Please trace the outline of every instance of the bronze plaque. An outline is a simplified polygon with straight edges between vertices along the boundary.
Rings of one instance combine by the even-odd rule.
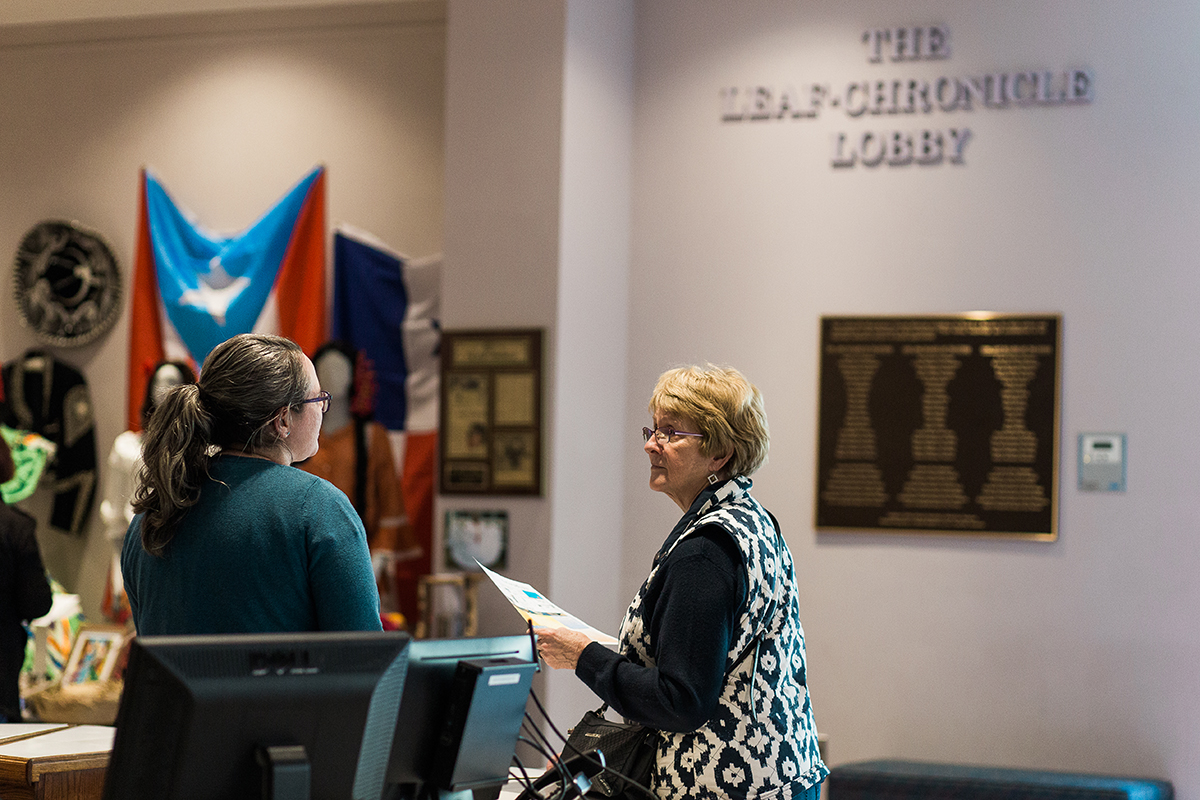
[[[816,518],[817,530],[916,532],[1003,535],[1053,541],[1057,532],[1057,495],[1060,315],[966,315],[917,317],[823,317],[821,323]]]

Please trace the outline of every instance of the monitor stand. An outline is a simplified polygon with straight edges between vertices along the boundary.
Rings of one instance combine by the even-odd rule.
[[[257,751],[257,760],[262,769],[262,800],[310,800],[311,786],[311,768],[305,748],[301,745],[259,747]]]

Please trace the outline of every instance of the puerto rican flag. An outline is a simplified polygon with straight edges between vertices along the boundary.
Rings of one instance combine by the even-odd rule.
[[[334,233],[334,291],[332,336],[365,353],[375,372],[377,384],[374,418],[390,430],[395,460],[401,473],[401,488],[409,520],[423,553],[419,558],[396,564],[401,609],[409,619],[415,619],[417,578],[432,571],[432,546],[434,479],[436,474],[439,374],[441,255],[411,260],[368,233],[342,224]]]
[[[144,169],[141,174],[139,214],[133,285],[128,386],[128,430],[140,430],[140,408],[153,365],[165,359],[189,360],[198,366],[217,344],[241,332],[277,333],[294,340],[310,355],[326,340],[325,283],[325,169],[317,166],[258,220],[242,232],[228,237],[207,232],[172,199],[155,175]]]

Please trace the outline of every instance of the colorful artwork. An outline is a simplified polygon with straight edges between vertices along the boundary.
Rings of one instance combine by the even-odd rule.
[[[111,675],[125,637],[124,629],[90,628],[85,627],[80,630],[69,660],[63,672],[62,681],[63,685],[71,685],[93,681],[107,680]]]

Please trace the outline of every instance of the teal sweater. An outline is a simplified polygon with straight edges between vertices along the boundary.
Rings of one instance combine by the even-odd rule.
[[[363,525],[344,493],[326,481],[298,469],[255,458],[224,456],[213,459],[210,480],[202,489],[199,502],[187,511],[161,558],[148,554],[141,545],[141,514],[133,519],[122,549],[122,571],[137,631],[143,635],[225,633],[296,632],[327,630],[381,630],[378,597]]]

